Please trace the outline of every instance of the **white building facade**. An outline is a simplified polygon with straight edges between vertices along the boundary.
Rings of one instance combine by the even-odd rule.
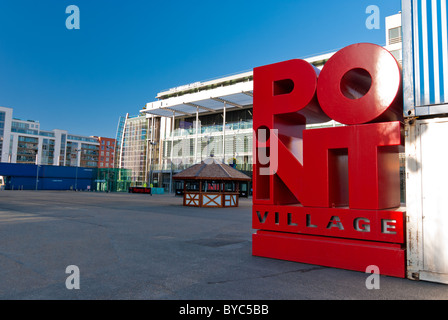
[[[39,122],[30,120],[22,120],[13,118],[13,109],[10,108],[0,107],[0,130],[1,162],[45,165],[83,167],[97,167],[99,151],[99,143],[97,138],[70,134],[65,130],[56,129],[49,131],[41,130]]]

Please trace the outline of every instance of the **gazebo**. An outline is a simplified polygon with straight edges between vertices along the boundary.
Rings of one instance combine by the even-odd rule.
[[[251,181],[250,177],[235,169],[213,158],[210,158],[188,168],[173,176],[174,180],[183,180],[183,205],[197,207],[238,207],[239,197],[239,181]]]

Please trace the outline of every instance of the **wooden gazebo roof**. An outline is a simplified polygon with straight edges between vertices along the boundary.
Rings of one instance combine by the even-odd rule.
[[[208,158],[210,159],[205,160],[198,164],[192,166],[184,170],[173,176],[173,179],[180,180],[221,180],[244,181],[249,181],[252,179],[250,177],[235,169],[230,166],[219,161],[213,158]]]

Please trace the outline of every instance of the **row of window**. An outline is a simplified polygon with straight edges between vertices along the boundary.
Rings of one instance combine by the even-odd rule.
[[[106,167],[113,168],[114,166],[115,165],[105,162],[107,163],[100,162],[99,165],[99,167]]]
[[[401,27],[392,28],[388,30],[389,34],[389,44],[391,44],[400,43],[402,39],[402,27],[400,26]]]
[[[111,141],[109,139],[108,141],[102,140],[101,143],[101,145],[105,146],[104,145],[110,146],[111,145]]]
[[[226,123],[236,123],[241,122],[252,121],[253,118],[252,109],[246,109],[242,110],[238,110],[230,111],[226,112]],[[203,116],[199,116],[200,125],[204,127],[205,126],[222,125],[223,117],[221,113],[216,113]],[[187,117],[183,119],[175,119],[175,129],[194,129],[195,127],[196,117]]]
[[[36,130],[27,129],[19,128],[11,128],[11,132],[18,133],[22,133],[32,135],[39,135],[39,132]]]
[[[97,145],[83,144],[81,145],[82,149],[87,149],[98,150],[98,146]]]
[[[1,159],[1,154],[3,143],[4,128],[5,118],[5,112],[0,112],[0,145],[0,161]]]
[[[73,140],[77,141],[88,142],[96,143],[99,141],[95,138],[82,137],[78,136],[68,135],[67,138],[69,140]]]

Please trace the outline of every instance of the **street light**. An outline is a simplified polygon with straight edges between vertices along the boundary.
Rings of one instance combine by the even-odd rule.
[[[110,168],[109,163],[110,161],[107,161],[107,173],[106,184],[107,192],[110,192],[112,188],[111,186],[111,182]],[[115,150],[113,146],[106,146],[106,152],[109,152],[109,150],[112,150],[114,154],[113,157],[115,154]],[[112,163],[114,163],[114,160],[112,156]],[[107,153],[105,157],[108,158]],[[110,155],[108,156],[110,157]],[[108,159],[110,160],[110,158]]]
[[[81,149],[76,149],[74,150],[76,154],[76,166],[75,183],[75,191],[77,191],[77,187],[78,171],[78,166],[79,168],[78,161],[78,152],[81,152]]]
[[[153,152],[152,154],[153,149],[154,148],[152,147],[157,145],[157,142],[155,141],[151,141],[149,142],[150,144],[150,170],[149,175],[150,173],[149,178],[150,186],[151,188],[152,182],[152,158]]]
[[[39,167],[40,167],[38,163],[38,156],[39,150],[36,150],[35,152],[36,158],[36,162],[35,160],[36,166],[36,184],[35,189],[37,192],[38,188],[38,181],[39,181],[38,177],[39,171]]]

